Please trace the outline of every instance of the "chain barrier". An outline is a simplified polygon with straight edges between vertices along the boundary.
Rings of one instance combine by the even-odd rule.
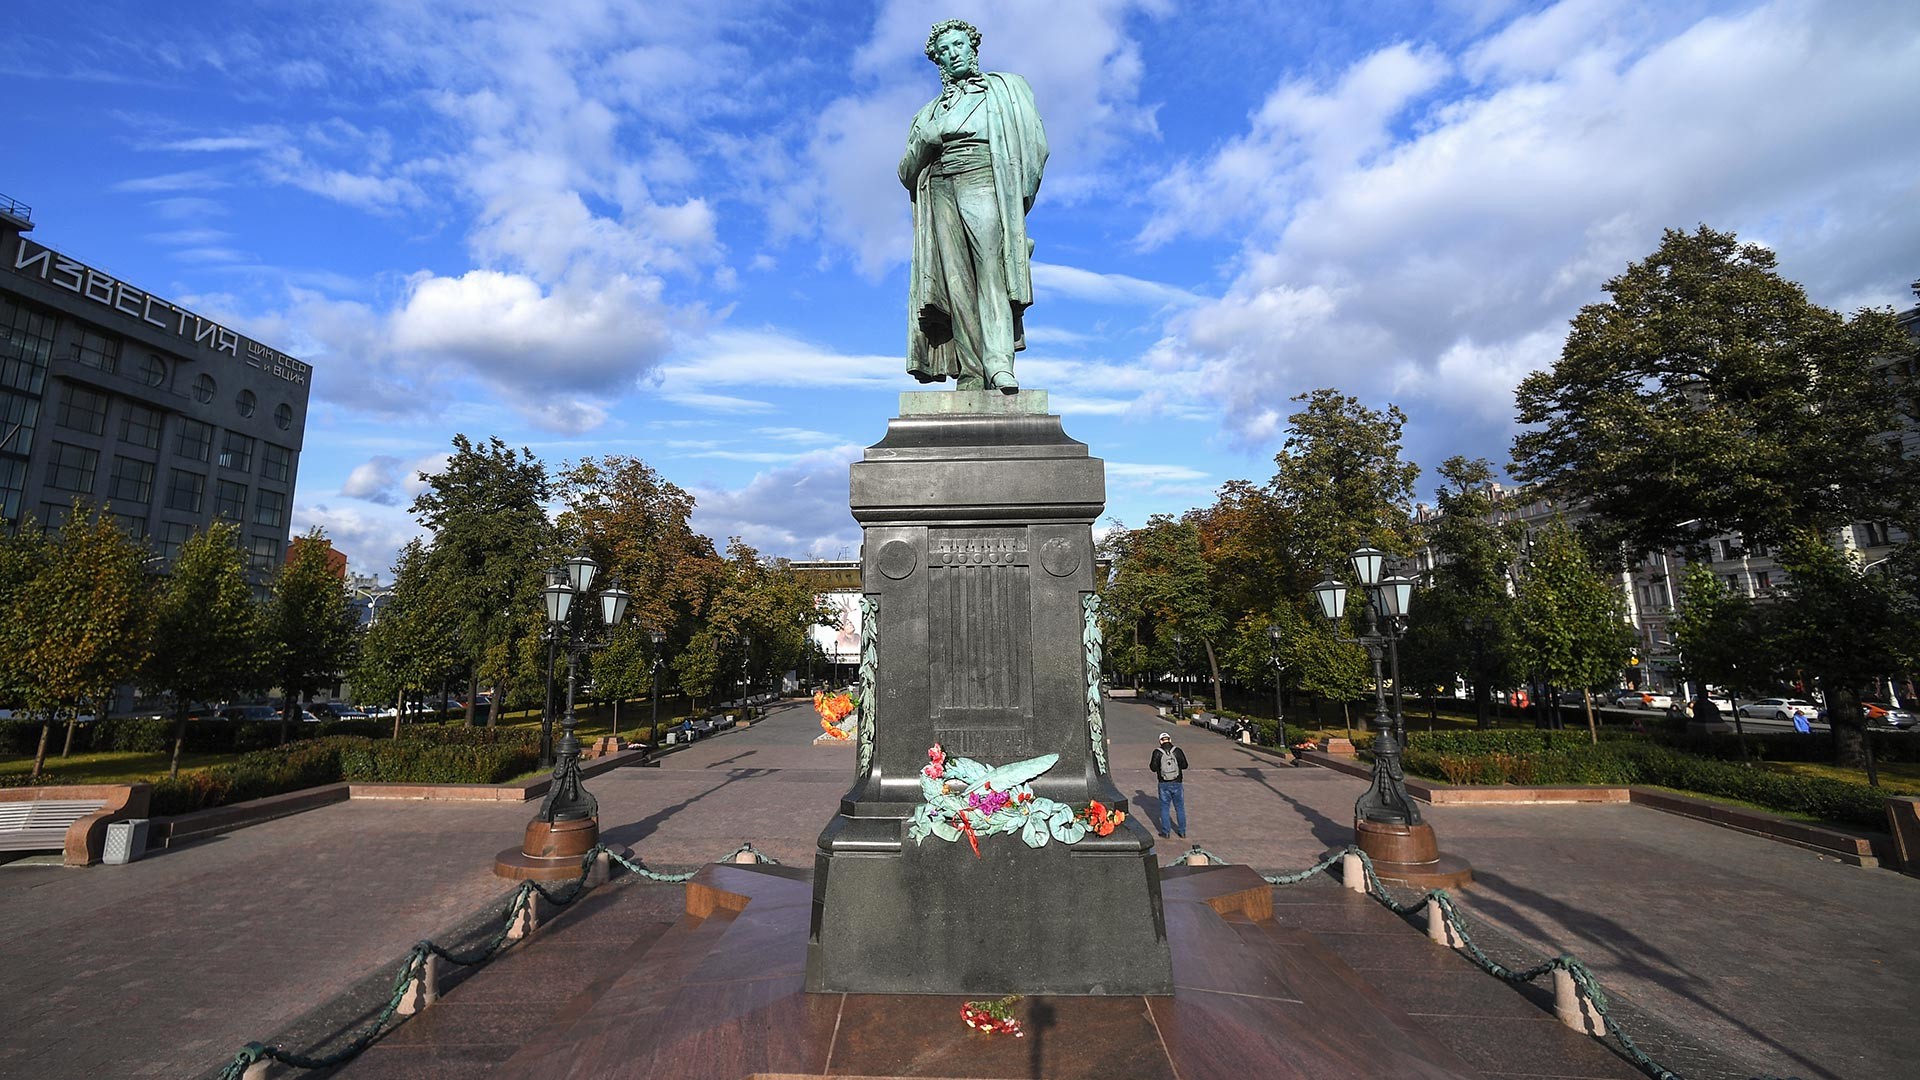
[[[1415,902],[1405,904],[1396,899],[1376,874],[1371,858],[1358,845],[1331,852],[1317,864],[1296,873],[1260,876],[1274,886],[1298,884],[1327,871],[1349,855],[1357,856],[1365,878],[1367,896],[1403,917],[1420,913],[1430,904],[1438,906],[1462,952],[1484,971],[1508,982],[1527,983],[1556,970],[1564,970],[1573,981],[1575,992],[1600,1020],[1604,1034],[1597,1037],[1614,1036],[1632,1063],[1655,1080],[1684,1080],[1680,1075],[1667,1068],[1642,1049],[1610,1012],[1610,1001],[1592,972],[1580,959],[1564,953],[1523,969],[1510,969],[1491,958],[1474,939],[1452,896],[1444,889],[1432,889]],[[1228,861],[1195,844],[1186,857],[1201,856],[1214,863],[1224,864]],[[1755,1080],[1780,1080],[1772,1076]]]
[[[522,880],[503,913],[501,928],[473,950],[459,954],[426,939],[414,945],[396,973],[391,994],[382,1011],[344,1046],[326,1056],[312,1057],[275,1045],[249,1042],[220,1071],[219,1080],[241,1080],[251,1066],[269,1060],[303,1070],[330,1068],[351,1060],[382,1035],[417,980],[424,980],[430,955],[463,967],[484,964],[512,940],[514,927],[520,923],[535,894],[561,908],[572,904],[592,887],[587,884],[595,861],[603,853],[627,871],[651,882],[674,884],[688,882],[698,871],[667,875],[648,868],[642,859],[629,859],[603,845],[597,845],[582,856],[580,875],[561,889],[549,889],[544,883]],[[744,854],[753,856],[754,862],[778,865],[778,859],[759,851],[748,841],[718,861],[731,864]]]

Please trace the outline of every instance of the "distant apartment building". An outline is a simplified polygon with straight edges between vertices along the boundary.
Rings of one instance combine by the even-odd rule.
[[[63,524],[75,502],[105,508],[128,533],[147,538],[169,566],[187,537],[222,519],[240,526],[252,584],[262,589],[288,550],[291,512],[311,385],[311,366],[32,239],[30,209],[0,196],[0,517],[9,531],[29,516],[49,528]]]

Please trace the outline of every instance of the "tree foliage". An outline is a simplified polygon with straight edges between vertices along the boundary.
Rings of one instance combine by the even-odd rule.
[[[1520,583],[1515,613],[1516,631],[1511,645],[1517,666],[1550,687],[1590,690],[1612,681],[1630,656],[1632,638],[1625,616],[1625,600],[1617,583],[1599,571],[1574,530],[1557,519],[1535,534]]]
[[[1886,520],[1912,491],[1912,469],[1902,465],[1897,447],[1879,434],[1896,429],[1898,392],[1889,384],[1886,360],[1915,356],[1917,347],[1887,311],[1861,311],[1849,319],[1809,301],[1800,287],[1778,275],[1773,252],[1703,226],[1691,234],[1669,229],[1655,253],[1605,284],[1610,299],[1580,310],[1556,366],[1524,378],[1516,394],[1518,420],[1536,427],[1515,438],[1515,477],[1563,499],[1588,501],[1609,541],[1638,553],[1697,544],[1718,533],[1736,531],[1753,540],[1779,540],[1792,528],[1832,528],[1855,520]]]
[[[85,701],[103,710],[113,688],[132,679],[146,658],[150,584],[144,569],[148,556],[144,548],[126,535],[104,511],[86,512],[77,505],[69,519],[41,551],[26,555],[35,572],[14,592],[5,630],[24,704],[45,718],[33,773],[41,772],[52,714],[63,710],[71,717]]]
[[[359,642],[358,621],[342,580],[327,563],[330,544],[317,526],[296,546],[275,577],[265,619],[268,673],[285,694],[281,741],[287,738],[287,725],[300,701],[340,678],[353,664]]]
[[[176,776],[190,711],[196,702],[214,703],[264,685],[266,620],[247,580],[239,529],[229,522],[216,522],[208,529],[189,537],[181,546],[170,573],[155,589],[147,658],[139,677],[145,686],[172,694],[176,725],[169,773]]]

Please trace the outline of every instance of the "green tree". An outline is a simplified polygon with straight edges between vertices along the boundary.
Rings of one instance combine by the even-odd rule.
[[[1744,760],[1748,754],[1743,725],[1737,711],[1738,697],[1758,688],[1770,688],[1779,674],[1768,658],[1768,643],[1757,606],[1750,598],[1733,590],[1708,564],[1690,562],[1681,573],[1679,604],[1670,625],[1680,655],[1682,676],[1696,682],[1699,698],[1708,696],[1707,684],[1732,692],[1736,710],[1732,718]]]
[[[1418,466],[1400,459],[1404,413],[1395,405],[1376,411],[1330,388],[1294,398],[1307,404],[1288,418],[1289,428],[1267,491],[1274,518],[1280,521],[1281,549],[1272,563],[1282,584],[1281,595],[1304,610],[1312,587],[1331,568],[1344,568],[1352,551],[1370,545],[1397,556],[1412,552],[1416,539],[1410,515]]]
[[[1167,515],[1154,515],[1142,529],[1117,531],[1109,536],[1107,547],[1114,557],[1113,580],[1105,591],[1105,602],[1111,606],[1110,617],[1117,623],[1129,626],[1128,637],[1146,636],[1153,642],[1150,663],[1165,670],[1200,656],[1206,660],[1213,688],[1216,708],[1222,707],[1220,658],[1215,647],[1229,627],[1216,598],[1213,573],[1203,555],[1200,523],[1193,520],[1177,520]],[[1178,648],[1172,643],[1176,633],[1188,644]]]
[[[428,551],[418,539],[409,541],[399,554],[387,602],[367,630],[352,678],[357,692],[395,703],[395,735],[399,732],[408,691],[429,689],[440,684],[463,663],[457,635],[461,614],[433,571]]]
[[[1560,727],[1554,689],[1581,689],[1591,736],[1598,741],[1590,690],[1617,677],[1631,652],[1631,632],[1626,621],[1624,597],[1616,583],[1599,571],[1575,531],[1558,519],[1535,534],[1520,583],[1513,650],[1518,667],[1547,684],[1546,700],[1542,702],[1543,715],[1551,716],[1550,726]]]
[[[1692,234],[1668,230],[1656,252],[1605,284],[1610,300],[1580,310],[1556,366],[1523,379],[1516,393],[1518,420],[1534,427],[1514,440],[1515,477],[1556,497],[1588,502],[1606,541],[1638,553],[1699,544],[1718,533],[1737,531],[1751,540],[1779,540],[1789,528],[1832,528],[1856,520],[1887,520],[1912,490],[1913,472],[1890,441],[1869,436],[1896,429],[1898,396],[1887,361],[1920,354],[1890,312],[1868,310],[1847,318],[1809,301],[1801,288],[1777,274],[1774,253],[1703,226]]]
[[[1877,784],[1877,774],[1866,739],[1860,692],[1877,679],[1915,664],[1914,643],[1920,624],[1912,598],[1887,577],[1865,572],[1856,559],[1838,550],[1822,532],[1792,532],[1776,554],[1778,563],[1790,576],[1765,614],[1774,654],[1795,666],[1822,689],[1837,763],[1867,769],[1870,783]]]
[[[459,434],[446,467],[437,473],[420,475],[426,486],[411,506],[417,520],[434,533],[429,558],[440,588],[459,614],[456,639],[467,673],[467,723],[474,723],[481,669],[494,645],[529,625],[523,613],[538,608],[544,568],[559,550],[544,507],[552,491],[546,468],[526,447],[516,452],[496,437],[478,444]]]
[[[72,516],[51,540],[32,578],[16,593],[6,629],[16,648],[26,705],[44,718],[32,774],[37,777],[43,768],[52,719],[56,711],[68,714],[70,739],[73,720],[84,701],[103,712],[113,688],[132,679],[145,659],[150,586],[144,567],[148,556],[144,548],[125,534],[103,511],[86,512],[76,503]]]
[[[1473,687],[1478,722],[1483,728],[1491,724],[1491,694],[1497,684],[1512,680],[1507,637],[1512,618],[1512,600],[1508,585],[1523,530],[1520,526],[1496,521],[1491,487],[1494,475],[1490,461],[1453,456],[1437,469],[1444,482],[1436,491],[1436,514],[1425,526],[1426,539],[1436,558],[1429,588],[1417,593],[1410,611],[1407,638],[1402,647],[1403,672],[1412,683],[1449,684],[1463,675]]]
[[[238,527],[228,522],[217,522],[207,530],[193,535],[181,546],[170,575],[159,583],[154,596],[147,659],[139,678],[146,687],[171,693],[175,711],[175,732],[168,775],[177,775],[191,707],[195,701],[216,702],[261,685],[264,618],[248,583]]]
[[[279,739],[283,743],[288,739],[290,720],[314,691],[335,681],[353,666],[360,635],[357,617],[342,580],[327,563],[331,545],[317,526],[304,537],[277,573],[265,615],[267,638],[267,672],[285,693]]]

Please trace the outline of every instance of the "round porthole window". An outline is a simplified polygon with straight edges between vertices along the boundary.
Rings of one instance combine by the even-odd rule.
[[[242,390],[236,398],[236,404],[238,411],[243,418],[253,417],[257,407],[257,397],[251,390]]]
[[[197,401],[203,404],[209,403],[214,399],[217,389],[215,381],[210,374],[203,373],[196,377],[194,385],[194,396]]]
[[[158,355],[149,353],[142,366],[141,376],[146,385],[153,387],[161,386],[165,382],[167,371],[165,363]]]
[[[277,427],[282,430],[290,429],[293,418],[293,411],[290,404],[282,403],[276,407],[274,417]]]

